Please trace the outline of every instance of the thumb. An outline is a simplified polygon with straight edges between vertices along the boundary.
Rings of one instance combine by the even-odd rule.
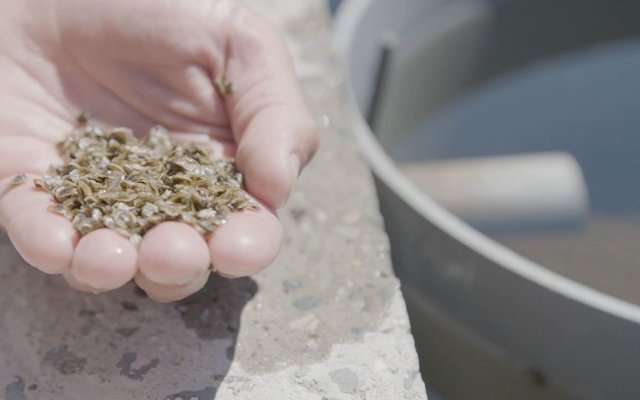
[[[244,173],[248,191],[254,196],[271,208],[281,207],[285,202],[301,170],[308,162],[318,146],[318,134],[316,124],[305,104],[301,89],[297,81],[290,55],[283,40],[277,31],[258,16],[253,15],[256,23],[238,25],[232,30],[230,57],[227,61],[227,75],[234,86],[234,92],[226,98],[232,127],[238,148],[236,157],[238,168]]]

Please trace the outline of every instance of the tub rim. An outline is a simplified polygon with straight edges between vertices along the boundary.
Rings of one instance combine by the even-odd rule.
[[[519,254],[484,235],[449,212],[420,190],[396,168],[394,161],[385,152],[365,120],[353,90],[350,70],[347,62],[355,30],[363,14],[375,0],[349,0],[342,2],[335,15],[333,43],[344,78],[344,83],[348,99],[348,106],[353,109],[354,134],[361,152],[377,177],[423,218],[427,219],[443,232],[463,244],[476,253],[512,273],[562,296],[590,307],[640,325],[640,306],[573,280],[549,269]]]

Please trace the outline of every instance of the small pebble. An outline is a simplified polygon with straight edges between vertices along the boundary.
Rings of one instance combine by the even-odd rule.
[[[291,330],[301,331],[310,334],[316,332],[320,322],[316,315],[312,313],[309,313],[291,322],[289,326]]]
[[[341,392],[347,394],[355,394],[358,384],[358,378],[357,374],[347,367],[342,369],[332,371],[329,375],[332,381],[337,384]]]
[[[345,224],[350,225],[356,224],[361,221],[362,216],[361,213],[354,211],[346,213],[341,216],[341,222]]]
[[[284,292],[286,293],[290,293],[297,289],[301,287],[301,283],[299,281],[295,280],[284,280],[282,283]]]
[[[304,296],[294,300],[293,305],[298,309],[302,311],[305,311],[316,307],[318,304],[317,300],[312,296]]]

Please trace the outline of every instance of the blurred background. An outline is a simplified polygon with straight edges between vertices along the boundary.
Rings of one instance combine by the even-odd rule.
[[[346,0],[329,2],[335,17],[335,39],[350,94],[362,120],[356,136],[375,173],[381,207],[392,246],[393,261],[405,295],[430,399],[640,399],[640,156],[640,3],[636,1],[558,0]]]

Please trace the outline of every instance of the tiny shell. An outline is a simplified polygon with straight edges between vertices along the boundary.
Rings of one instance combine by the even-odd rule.
[[[27,175],[23,173],[17,175],[10,181],[10,185],[14,185],[15,186],[20,185],[26,182],[27,178]]]

